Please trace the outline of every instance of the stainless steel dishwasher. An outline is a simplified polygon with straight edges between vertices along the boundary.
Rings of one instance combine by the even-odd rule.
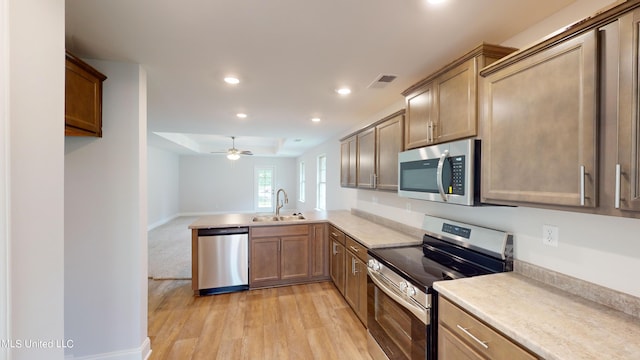
[[[249,289],[248,272],[248,227],[237,227],[233,228],[198,229],[198,288],[201,295],[222,293],[245,290]]]

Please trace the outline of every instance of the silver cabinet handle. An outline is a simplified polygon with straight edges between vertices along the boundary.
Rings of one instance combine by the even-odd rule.
[[[444,190],[442,178],[443,170],[444,163],[449,154],[449,150],[445,150],[443,154],[440,157],[437,167],[437,182],[438,190],[443,201],[447,201],[446,195]]]
[[[332,252],[334,256],[337,254],[337,245],[334,241],[332,244]]]
[[[427,127],[427,142],[430,143],[432,142],[432,130],[433,122],[431,121],[429,121]]]
[[[469,332],[467,328],[462,327],[461,325],[457,324],[457,328],[464,332],[464,333],[475,341],[486,349],[490,348],[489,347],[486,341],[483,341],[479,339],[470,332]]]
[[[580,206],[585,206],[585,177],[586,175],[585,168],[582,164],[582,166],[580,166]]]
[[[357,247],[352,246],[350,246],[350,249],[357,253],[360,251],[356,248]]]
[[[355,260],[356,259],[352,258],[352,273],[354,276],[356,272],[355,269]]]
[[[615,191],[614,206],[617,210],[618,209],[620,208],[621,196],[621,166],[620,164],[616,164],[615,171]]]

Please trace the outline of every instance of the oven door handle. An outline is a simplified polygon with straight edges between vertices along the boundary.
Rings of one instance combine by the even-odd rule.
[[[429,325],[429,310],[421,307],[413,303],[413,300],[404,295],[399,293],[392,288],[395,286],[383,277],[376,274],[372,269],[366,268],[371,279],[383,292],[409,311],[425,324]]]
[[[443,201],[446,202],[448,200],[446,195],[442,178],[443,174],[444,163],[446,159],[449,155],[449,151],[445,150],[440,157],[437,167],[437,171],[436,173],[437,179],[437,184],[438,190]]]

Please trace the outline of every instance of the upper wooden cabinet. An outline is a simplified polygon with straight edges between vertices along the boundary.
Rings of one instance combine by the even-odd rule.
[[[345,175],[355,171],[356,184],[357,188],[388,190],[397,190],[397,180],[398,153],[403,150],[403,138],[404,110],[400,110],[380,120],[356,133],[342,140],[341,147],[341,160],[342,186],[352,186],[344,185],[348,179]],[[351,155],[352,143],[356,146],[356,158],[355,162],[350,161],[347,152]]]
[[[398,186],[398,153],[403,151],[404,112],[401,111],[390,116],[376,126],[376,184],[376,188],[382,190],[391,190],[396,191]]]
[[[66,51],[65,92],[65,135],[70,136],[89,136],[102,137],[102,82],[106,80],[106,76],[72,54]]]
[[[555,45],[508,65],[484,70],[483,90],[484,112],[482,119],[483,130],[482,173],[482,200],[488,202],[517,202],[594,207],[597,203],[596,193],[597,183],[596,169],[597,83],[597,56],[596,31],[591,31]]]
[[[478,101],[477,91],[478,85],[478,71],[485,66],[511,53],[517,49],[486,44],[482,44],[475,49],[404,91],[406,102],[406,115],[404,148],[408,149],[475,136],[477,135]]]
[[[366,188],[371,189],[375,188],[376,164],[376,128],[372,127],[357,134],[357,158],[356,162],[357,180],[357,188]]]
[[[343,139],[341,143],[341,187],[356,187],[356,157],[357,151],[356,147],[357,143],[357,139],[356,134],[346,139]]]
[[[636,9],[621,16],[618,22],[619,31],[609,31],[614,37],[619,33],[619,61],[612,61],[608,69],[619,69],[618,86],[611,92],[614,96],[608,98],[615,100],[616,93],[619,100],[614,103],[618,107],[610,106],[609,108],[617,109],[618,116],[608,118],[612,124],[615,119],[615,140],[617,145],[616,162],[605,162],[609,166],[603,169],[613,178],[614,182],[605,192],[613,191],[613,199],[609,201],[609,205],[613,204],[613,211],[617,216],[621,210],[625,216],[628,211],[640,212],[640,85],[639,81],[640,67],[640,10]],[[605,149],[604,153],[608,154],[612,152]],[[605,46],[611,42],[605,41]],[[638,212],[632,216],[638,216]],[[607,110],[606,104],[603,108]],[[603,98],[607,98],[606,94]]]
[[[481,118],[483,143],[482,162],[482,201],[515,205],[525,205],[617,216],[640,217],[640,97],[639,89],[640,59],[640,0],[621,2],[573,25],[481,70]]]

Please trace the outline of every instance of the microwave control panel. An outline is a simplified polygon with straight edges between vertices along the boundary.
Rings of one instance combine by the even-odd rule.
[[[450,157],[451,171],[451,183],[448,190],[449,194],[461,195],[465,195],[465,156],[454,156]]]

